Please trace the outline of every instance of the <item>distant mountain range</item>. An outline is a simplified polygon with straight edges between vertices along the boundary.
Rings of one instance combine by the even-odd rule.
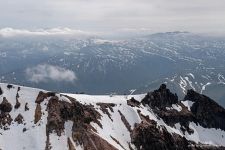
[[[74,93],[103,94],[118,93],[116,94],[145,93],[150,89],[154,89],[163,83],[167,83],[168,87],[182,98],[186,94],[187,90],[191,88],[200,93],[206,94],[214,99],[220,104],[225,106],[225,82],[224,78],[225,72],[225,38],[204,36],[185,32],[168,32],[154,34],[137,38],[118,40],[108,40],[97,37],[87,37],[83,38],[45,36],[32,37],[1,37],[0,44],[0,70],[1,82],[12,83],[40,88],[46,89],[52,91],[57,91]]]

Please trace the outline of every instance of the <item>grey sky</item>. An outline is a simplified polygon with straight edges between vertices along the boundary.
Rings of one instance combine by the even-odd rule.
[[[184,31],[211,33],[225,33],[225,0],[0,0],[0,11],[1,9],[0,18],[0,28],[10,27],[20,29],[27,29],[65,27],[87,31],[100,32],[138,32],[136,31],[145,32],[159,32],[179,30]]]

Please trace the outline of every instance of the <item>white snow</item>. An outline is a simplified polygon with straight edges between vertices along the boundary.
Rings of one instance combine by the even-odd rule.
[[[189,127],[194,130],[194,133],[190,135],[186,132],[185,135],[186,138],[190,140],[195,141],[196,143],[200,142],[206,144],[216,145],[225,146],[225,131],[221,130],[222,129],[208,128],[203,128],[203,127],[192,122],[193,123],[190,123]]]
[[[179,84],[184,94],[186,93],[187,82],[183,79],[184,78],[180,76],[180,80],[181,79]]]
[[[50,144],[52,148],[52,150],[61,150],[68,149],[67,138],[69,138],[65,135],[64,134],[60,136],[56,136],[58,135],[56,133],[52,133],[52,135],[51,133],[49,137],[50,139]]]
[[[195,76],[191,73],[187,74],[190,75],[194,80],[195,78]]]
[[[176,104],[172,104],[172,107],[166,107],[167,110],[177,110],[179,113],[182,109],[182,107],[180,105]]]
[[[71,121],[66,121],[64,126],[65,128],[65,135],[68,137],[72,137],[72,132],[73,122]]]
[[[203,91],[207,88],[205,87],[211,84],[210,82],[209,82],[207,83],[206,84],[202,86],[202,88],[200,92],[202,95]]]
[[[173,109],[177,110],[179,113],[182,109],[182,107],[180,105],[174,104],[172,105]]]
[[[194,103],[194,102],[187,100],[185,101],[181,101],[181,104],[182,102],[185,106],[186,107],[187,107],[190,112],[192,110],[190,109]]]

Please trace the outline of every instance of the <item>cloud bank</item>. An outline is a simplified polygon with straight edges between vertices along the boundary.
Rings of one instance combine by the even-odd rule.
[[[23,29],[19,29],[7,28],[4,28],[0,29],[0,36],[3,37],[23,36],[80,36],[78,37],[92,36],[97,35],[97,33],[93,33],[79,30],[76,30],[68,28],[60,28],[42,29],[31,30]]]
[[[70,70],[68,70],[64,68],[47,64],[42,64],[31,68],[27,68],[25,72],[29,80],[30,81],[35,83],[44,82],[48,82],[49,80],[53,81],[64,82],[73,82],[78,79],[77,78],[74,72]]]
[[[139,29],[144,28],[148,28],[155,32],[173,31],[177,30],[195,32],[225,32],[224,28],[225,24],[224,13],[225,15],[225,0],[146,0],[72,0],[6,0],[0,0],[1,5],[0,6],[1,13],[0,14],[0,28],[8,27],[29,29],[42,28],[65,27],[90,31],[100,31],[104,32],[108,31],[112,31],[124,28],[135,28]]]

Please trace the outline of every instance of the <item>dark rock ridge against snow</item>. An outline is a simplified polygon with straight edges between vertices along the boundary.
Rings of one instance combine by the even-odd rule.
[[[76,94],[58,93],[37,89],[14,85],[0,84],[0,149],[7,150],[17,149],[18,150],[26,149],[31,150],[38,150],[42,149],[49,150],[112,150],[123,149],[130,150],[173,150],[175,149],[180,150],[225,149],[225,109],[211,99],[190,89],[183,100],[179,100],[177,95],[170,92],[166,85],[162,84],[159,89],[153,91],[146,94],[134,95],[92,95]]]

